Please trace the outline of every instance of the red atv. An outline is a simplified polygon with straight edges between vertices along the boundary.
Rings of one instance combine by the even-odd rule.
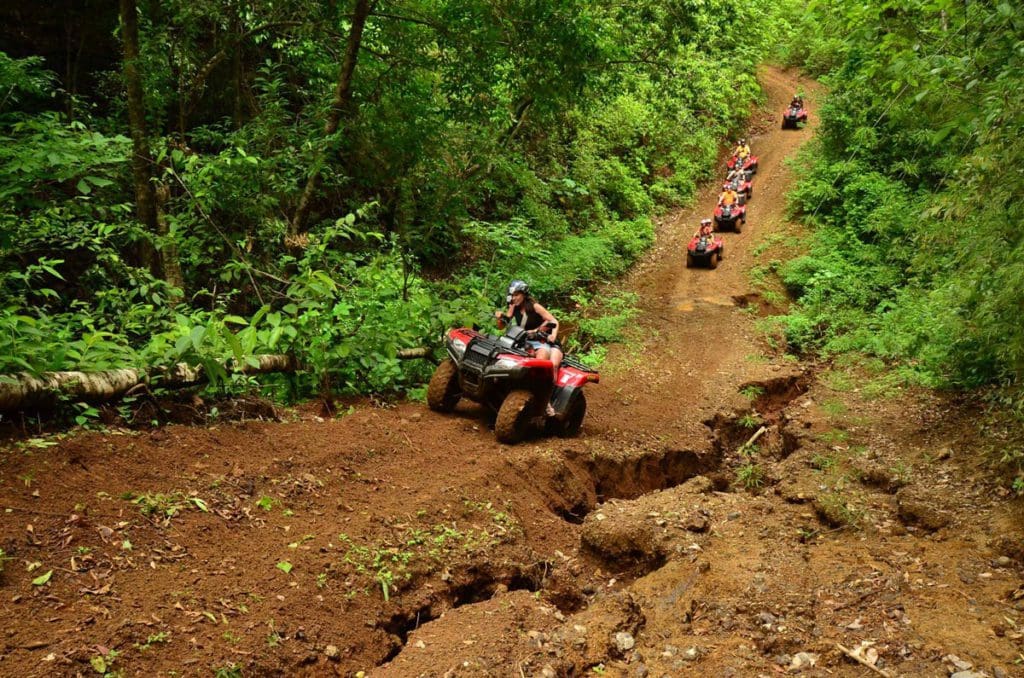
[[[806,124],[808,119],[808,111],[803,105],[791,105],[784,111],[782,119],[782,129],[798,129],[801,124]]]
[[[527,347],[527,340],[544,339],[547,326],[529,333],[518,326],[510,325],[502,336],[485,335],[473,329],[459,328],[450,330],[446,338],[446,347],[449,357],[437,367],[428,385],[427,396],[428,407],[437,412],[451,412],[463,397],[488,406],[497,413],[495,435],[499,442],[512,444],[522,439],[532,427],[545,427],[549,432],[565,437],[576,435],[581,427],[586,411],[586,401],[582,390],[585,384],[599,381],[599,374],[571,357],[564,355],[555,383],[552,362],[535,358]],[[554,416],[546,416],[546,406],[550,403],[554,411]]]
[[[730,188],[739,194],[744,197],[745,201],[751,199],[753,190],[752,178],[752,173],[748,172],[744,172],[737,175],[732,179],[725,182],[722,188],[723,191]]]
[[[752,154],[743,161],[741,168],[742,169],[751,173],[752,174],[756,174],[758,167],[758,157]],[[736,165],[739,160],[738,155],[734,155],[727,161],[726,165],[727,169],[732,170]]]
[[[737,233],[741,233],[746,219],[746,207],[744,198],[741,196],[737,202],[730,205],[725,205],[719,204],[714,211],[714,219],[716,226],[716,230],[732,230]]]
[[[686,267],[691,268],[698,265],[705,265],[714,270],[723,257],[724,251],[724,243],[721,237],[697,234],[693,237],[688,245]]]

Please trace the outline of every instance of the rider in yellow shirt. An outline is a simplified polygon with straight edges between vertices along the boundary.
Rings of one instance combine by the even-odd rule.
[[[750,156],[751,150],[745,139],[741,139],[737,142],[737,146],[732,154],[742,160],[744,160]]]

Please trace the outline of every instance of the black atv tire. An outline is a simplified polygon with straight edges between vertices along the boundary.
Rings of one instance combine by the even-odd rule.
[[[528,390],[513,390],[507,395],[499,409],[495,425],[495,434],[498,441],[507,444],[514,444],[520,441],[525,435],[529,421],[533,413],[534,407],[534,395]]]
[[[693,268],[695,263],[694,260],[693,256],[688,251],[686,258],[686,268]]]
[[[753,187],[752,185],[747,189],[746,198],[748,202],[752,198],[753,192]]]
[[[723,246],[718,249],[717,253],[718,257],[717,257],[719,262],[721,262],[724,257],[724,246]]]
[[[585,416],[587,407],[585,396],[581,391],[577,391],[571,399],[565,419],[556,423],[555,432],[559,437],[572,437],[578,434]]]
[[[733,223],[735,233],[739,234],[742,233],[743,224],[745,220],[737,219]]]
[[[439,412],[447,413],[453,411],[462,395],[457,366],[449,357],[439,364],[431,378],[427,390],[427,402],[430,409]]]
[[[716,253],[712,253],[708,259],[708,264],[709,268],[713,270],[717,268],[719,259]]]

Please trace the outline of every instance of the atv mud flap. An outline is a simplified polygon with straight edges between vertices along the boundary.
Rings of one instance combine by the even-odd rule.
[[[557,386],[554,390],[550,401],[555,412],[555,417],[560,419],[565,417],[574,394],[580,389],[572,386]]]

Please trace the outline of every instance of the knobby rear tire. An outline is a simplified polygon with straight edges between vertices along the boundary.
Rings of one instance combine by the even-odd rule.
[[[582,392],[578,392],[573,398],[566,416],[558,431],[559,437],[572,437],[578,434],[583,422],[586,412],[587,407],[586,400]]]

